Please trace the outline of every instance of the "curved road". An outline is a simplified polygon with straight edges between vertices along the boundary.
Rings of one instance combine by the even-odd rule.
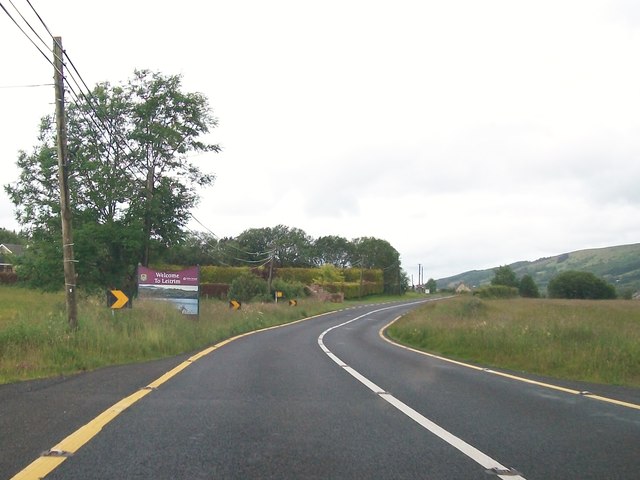
[[[113,400],[106,395],[88,394],[85,401],[96,408],[77,408],[82,419],[71,429],[60,426],[57,440],[41,448],[48,449],[84,423],[84,429],[54,451],[52,456],[42,457],[15,478],[38,478],[34,470],[52,462],[60,464],[45,476],[49,479],[120,479],[315,478],[524,479],[633,479],[640,473],[640,392],[634,389],[620,390],[628,396],[618,404],[579,394],[573,389],[559,390],[420,354],[394,345],[380,337],[379,331],[395,318],[415,306],[415,302],[361,307],[313,318],[295,324],[244,336],[181,364],[182,371],[136,391],[126,402],[107,409],[98,421],[90,421],[105,409],[104,402]],[[12,387],[0,388],[0,402],[12,392]],[[26,467],[34,458],[27,458],[18,468]],[[25,443],[34,444],[33,434]]]

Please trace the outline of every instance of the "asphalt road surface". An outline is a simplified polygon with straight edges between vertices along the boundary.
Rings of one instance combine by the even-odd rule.
[[[203,355],[102,370],[65,379],[0,386],[0,477],[63,479],[217,479],[221,478],[402,479],[640,479],[640,390],[563,384],[561,389],[551,388],[549,380],[529,381],[428,356],[393,345],[378,334],[383,327],[416,304],[385,304],[350,309],[246,336],[220,346]],[[161,376],[178,364],[178,369],[166,377]],[[54,449],[42,458],[40,453]]]

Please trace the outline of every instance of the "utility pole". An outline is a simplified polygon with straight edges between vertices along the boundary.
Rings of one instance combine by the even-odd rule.
[[[58,173],[59,182],[62,230],[63,256],[66,299],[66,303],[69,326],[73,329],[77,329],[76,277],[73,246],[72,217],[71,212],[68,180],[69,176],[69,170],[67,148],[67,136],[64,99],[63,54],[61,37],[55,37],[53,46],[54,60],[55,103],[56,119]]]

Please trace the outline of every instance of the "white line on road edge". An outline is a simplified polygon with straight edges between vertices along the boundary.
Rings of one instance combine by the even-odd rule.
[[[449,444],[482,466],[488,471],[497,472],[497,477],[506,480],[525,480],[525,478],[513,470],[506,467],[456,436],[439,426],[380,387],[349,366],[326,347],[323,340],[327,333],[375,313],[408,305],[404,304],[377,309],[325,330],[318,338],[318,344],[324,353],[347,372],[377,395],[423,427]]]

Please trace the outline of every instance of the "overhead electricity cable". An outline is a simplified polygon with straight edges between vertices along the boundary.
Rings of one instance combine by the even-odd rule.
[[[40,36],[29,22],[22,14],[15,5],[12,0],[8,0],[14,9],[22,19],[23,21],[36,36],[44,46],[44,47],[52,53],[54,51],[50,48],[48,43],[43,40],[41,36]]]
[[[48,87],[56,85],[52,83],[48,83],[46,84],[36,84],[16,85],[11,85],[1,86],[0,84],[0,89],[14,89],[25,88]]]
[[[29,5],[44,27],[48,33],[51,37],[52,38],[54,38],[49,29],[39,14],[35,9],[31,3],[30,0],[26,0],[26,1]]]
[[[82,97],[89,107],[95,118],[88,118],[103,136],[106,133],[109,137],[124,143],[131,154],[133,152],[126,139],[119,135],[112,125],[108,126],[98,113],[94,105],[94,101],[97,105],[94,95],[72,60],[64,49],[63,56],[68,60],[69,64],[73,70],[68,72],[64,79],[77,104],[81,104],[80,97],[68,80],[68,78],[71,78]],[[55,41],[55,38],[41,16],[30,1],[31,0],[25,0],[36,16],[51,38]],[[135,175],[130,164],[124,165],[130,172]],[[29,26],[43,43],[45,43],[30,25]],[[88,94],[85,94],[80,83],[81,83]],[[111,149],[107,148],[107,155],[109,155]],[[27,25],[28,23],[21,14],[21,16]],[[139,168],[137,174],[143,173]],[[111,143],[106,142],[108,146]]]
[[[16,26],[27,38],[31,42],[47,61],[49,63],[57,70],[57,69],[54,63],[48,56],[36,43],[14,18],[2,3],[0,1],[0,8],[6,13]]]
[[[275,249],[264,252],[249,252],[238,247],[232,244],[228,244],[225,242],[221,242],[219,237],[191,213],[189,215],[199,224],[204,228],[218,240],[218,249],[220,252],[222,248],[230,248],[246,255],[258,257],[263,256],[263,257],[256,260],[249,260],[237,257],[233,257],[233,260],[249,264],[255,264],[264,262],[261,266],[265,265],[272,260],[275,254]]]

